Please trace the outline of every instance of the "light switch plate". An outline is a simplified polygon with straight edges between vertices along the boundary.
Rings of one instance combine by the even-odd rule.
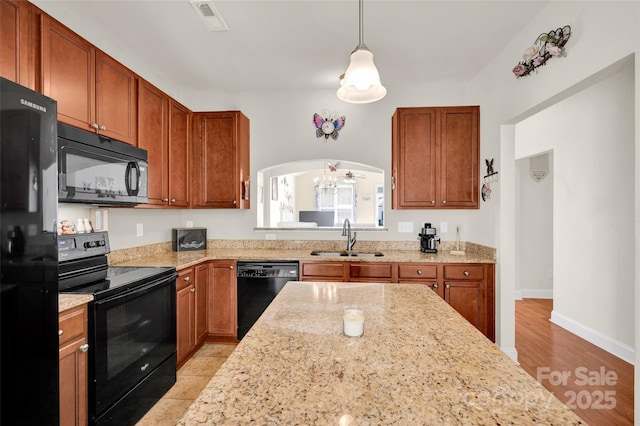
[[[276,240],[276,234],[268,233],[266,234],[265,235],[265,239],[268,240]]]
[[[413,232],[413,222],[399,222],[398,225],[398,232],[405,233]]]
[[[137,225],[136,223],[136,236],[140,237],[143,236],[143,225],[142,223],[138,223]]]
[[[186,220],[186,227],[188,228],[192,228],[193,226],[193,221],[188,220],[187,222]]]
[[[440,233],[447,233],[448,231],[448,222],[440,222]]]

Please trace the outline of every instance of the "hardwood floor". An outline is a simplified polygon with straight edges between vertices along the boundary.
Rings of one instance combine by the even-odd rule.
[[[633,386],[634,366],[616,357],[549,321],[552,309],[552,299],[525,299],[516,301],[516,335],[515,342],[521,367],[542,384],[591,426],[633,425]]]

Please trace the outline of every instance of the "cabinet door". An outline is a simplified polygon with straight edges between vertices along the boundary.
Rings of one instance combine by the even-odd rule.
[[[179,366],[191,353],[195,348],[195,288],[193,284],[193,270],[189,269],[184,271],[180,271],[177,281],[176,316],[177,336],[177,362]]]
[[[169,111],[169,159],[168,172],[170,177],[169,182],[169,206],[186,207],[189,205],[189,194],[190,176],[189,169],[191,114],[190,110],[183,106],[173,100],[170,100]]]
[[[88,354],[87,349],[87,341],[86,337],[82,337],[67,344],[61,347],[59,353],[60,403],[60,426],[83,426],[87,424],[88,416],[88,385],[87,360]]]
[[[25,1],[20,1],[0,0],[0,76],[33,89],[35,89],[34,85],[31,55],[31,42],[30,38],[31,22],[31,7],[29,2]]]
[[[442,109],[440,113],[441,128],[440,133],[441,166],[440,177],[440,197],[437,201],[441,208],[478,208],[479,176],[479,107],[453,107]]]
[[[436,160],[437,124],[437,110],[433,108],[405,108],[397,110],[393,117],[392,124],[392,209],[419,209],[436,207],[436,181],[439,165]]]
[[[194,161],[199,163],[193,178],[197,180],[195,187],[196,192],[194,201],[198,207],[222,208],[249,208],[249,123],[247,118],[241,113],[237,111],[206,113],[197,114],[198,123],[194,127],[200,134],[193,139],[199,144]]]
[[[195,266],[195,341],[197,346],[204,342],[207,334],[207,291],[209,283],[209,274],[210,268],[208,264]]]
[[[87,332],[88,326],[87,305],[82,305],[63,312],[59,316],[59,339],[60,343],[59,354],[59,382],[60,404],[60,426],[82,426],[87,424],[88,416],[88,355]]]
[[[445,281],[444,286],[444,295],[445,301],[449,304],[466,319],[484,334],[487,335],[486,319],[484,307],[485,301],[485,297],[483,293],[484,286],[482,281]]]
[[[104,135],[133,145],[137,145],[137,130],[136,125],[137,121],[136,84],[135,74],[121,64],[102,52],[96,51],[96,120],[99,127],[99,133]]]
[[[90,124],[96,123],[95,114],[95,49],[91,44],[56,21],[45,15],[42,21],[42,72],[43,94],[57,100],[58,121],[87,130],[91,129]]]
[[[148,151],[148,204],[157,205],[167,205],[168,201],[169,172],[168,133],[168,110],[169,100],[168,96],[147,82],[140,79],[138,85],[138,146]]]
[[[211,335],[236,338],[237,334],[236,281],[235,266],[235,262],[223,261],[210,262],[208,297],[209,300],[208,305],[209,310],[208,315],[208,333]]]

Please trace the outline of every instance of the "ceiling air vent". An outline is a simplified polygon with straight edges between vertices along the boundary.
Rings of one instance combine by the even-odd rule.
[[[194,0],[190,0],[190,3],[207,27],[209,31],[227,31],[228,27],[216,9],[212,1]]]

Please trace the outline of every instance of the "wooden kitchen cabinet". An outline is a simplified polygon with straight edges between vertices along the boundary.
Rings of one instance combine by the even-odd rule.
[[[249,132],[250,120],[239,111],[194,113],[193,118],[192,207],[250,209],[250,176],[249,151],[250,147]]]
[[[300,281],[314,281],[337,282],[349,281],[349,262],[315,261],[300,261],[299,266],[299,277]]]
[[[208,264],[202,264],[195,267],[195,293],[196,297],[195,302],[195,338],[196,346],[199,347],[203,344],[207,336],[207,329],[208,325],[207,318],[208,312],[207,305],[208,301],[207,292],[209,284],[210,268]]]
[[[167,206],[169,199],[169,137],[168,133],[169,127],[169,97],[164,93],[146,81],[138,79],[138,147],[147,150],[148,154],[148,199],[147,206]]]
[[[465,106],[463,107],[440,107],[398,108],[392,118],[392,209],[479,209],[479,106]]]
[[[35,26],[33,9],[29,1],[17,0],[0,0],[0,76],[35,90],[35,67],[34,63],[35,57]]]
[[[178,366],[182,365],[190,356],[194,351],[196,347],[196,333],[195,329],[196,313],[196,289],[194,283],[194,272],[192,267],[178,272],[176,288],[177,293],[176,298],[176,336],[177,342],[176,353]]]
[[[369,263],[365,262],[352,262],[349,266],[349,281],[354,282],[377,282],[390,283],[395,281],[395,266],[393,263],[373,262]]]
[[[491,340],[495,342],[495,321],[494,264],[444,264],[442,268],[442,283],[444,300]]]
[[[189,155],[190,157],[190,139],[192,112],[188,109],[171,98],[169,104],[169,136],[168,169],[169,180],[168,187],[168,205],[175,207],[188,207],[190,198],[190,183],[191,181]]]
[[[208,315],[207,313],[208,324],[207,329],[209,337],[220,338],[236,341],[237,335],[237,297],[235,261],[210,261],[209,265],[208,300]]]
[[[397,265],[398,283],[413,283],[426,285],[430,287],[443,298],[442,285],[438,283],[438,265],[430,263],[401,263]]]
[[[137,127],[136,78],[134,73],[49,16],[43,14],[41,31],[42,93],[58,101],[58,121],[86,130],[94,131],[107,137],[116,139],[133,145],[137,145]]]
[[[86,304],[65,311],[59,314],[59,381],[60,403],[60,426],[81,425],[86,425],[88,421],[88,357],[87,312],[88,308]]]

